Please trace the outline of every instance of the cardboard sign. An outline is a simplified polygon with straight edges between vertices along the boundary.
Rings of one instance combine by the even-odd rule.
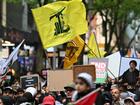
[[[136,67],[139,71],[140,69],[140,59],[133,58],[129,58],[123,57],[121,58],[120,71],[119,76],[121,76],[124,72],[130,68],[129,63],[130,61],[135,60],[137,63],[137,67]]]
[[[20,82],[21,88],[25,89],[29,87],[34,87],[38,89],[39,90],[40,90],[39,77],[39,75],[35,74],[36,75],[22,76],[20,78]]]
[[[63,91],[65,86],[69,85],[73,83],[73,71],[71,70],[48,70],[48,71],[47,75],[48,73],[47,79],[48,83],[48,87],[50,91]]]
[[[93,81],[97,80],[96,79],[96,77],[95,66],[93,65],[75,65],[73,68],[74,81],[78,75],[79,74],[85,72],[89,74],[93,77]]]
[[[89,62],[89,64],[94,65],[95,65],[96,71],[96,83],[105,83],[107,76],[107,69],[108,59],[90,59]]]

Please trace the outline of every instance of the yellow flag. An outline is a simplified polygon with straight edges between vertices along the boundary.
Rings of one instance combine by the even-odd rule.
[[[83,49],[84,45],[84,40],[79,36],[76,37],[71,41],[67,44],[66,53],[66,55],[64,59],[64,69],[70,69],[74,63],[76,63],[79,56]]]
[[[71,40],[78,35],[80,35],[86,33],[88,29],[87,25],[86,16],[86,12],[84,4],[81,1],[77,0],[73,0],[71,1],[60,1],[48,4],[42,7],[35,9],[32,10],[35,21],[41,38],[42,43],[45,49],[46,48],[47,48],[61,44],[62,44]]]
[[[103,51],[99,49],[96,41],[95,36],[92,32],[91,34],[88,42],[89,52],[88,54],[89,58],[97,58],[104,57],[105,51]]]

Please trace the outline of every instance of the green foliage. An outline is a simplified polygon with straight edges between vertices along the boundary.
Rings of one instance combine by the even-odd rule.
[[[109,17],[111,14],[111,18],[113,13],[114,13],[117,19],[121,19],[133,12],[133,16],[130,18],[133,19],[138,18],[140,15],[140,5],[139,7],[140,3],[140,0],[96,0],[94,3],[93,8],[94,6],[94,10],[99,11],[99,12],[107,10],[110,11]]]
[[[124,37],[126,30],[127,26],[134,20],[136,20],[140,18],[140,0],[94,0],[94,3],[93,7],[94,11],[99,12],[103,20],[103,34],[105,37],[105,50],[110,53],[111,53],[112,49],[110,48],[111,46],[112,36],[115,35],[117,41],[116,42],[115,46],[119,47],[118,48],[118,50],[123,49],[124,49]],[[109,31],[108,29],[109,27]],[[114,46],[113,48],[115,48]]]
[[[53,0],[23,0],[26,2],[32,7],[37,7],[38,5],[41,6],[46,4],[49,3],[53,2]],[[7,0],[7,2],[16,3],[17,3],[17,4],[22,2],[22,0]]]
[[[21,3],[22,0],[5,0],[8,2],[17,3]]]

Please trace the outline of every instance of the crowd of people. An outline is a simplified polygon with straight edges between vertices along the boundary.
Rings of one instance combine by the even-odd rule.
[[[93,102],[93,105],[140,105],[140,99],[139,80],[139,71],[136,69],[137,63],[136,61],[130,61],[129,66],[130,64],[130,68],[124,72],[124,74],[117,79],[113,80],[108,78],[107,82],[104,84],[100,84],[94,83],[94,82],[91,75],[87,73],[84,72],[79,74],[76,79],[74,83],[64,87],[64,91],[49,91],[47,84],[47,82],[42,86],[40,90],[38,90],[34,87],[29,87],[26,89],[22,89],[19,84],[18,80],[14,81],[10,86],[8,83],[1,84],[0,95],[0,105],[73,105],[73,102],[75,102],[80,99],[92,92],[98,88],[100,89],[96,98],[95,102]]]

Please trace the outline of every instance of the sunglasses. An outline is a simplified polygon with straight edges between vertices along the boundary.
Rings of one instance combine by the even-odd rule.
[[[67,89],[66,92],[72,92],[74,90],[70,89]]]

